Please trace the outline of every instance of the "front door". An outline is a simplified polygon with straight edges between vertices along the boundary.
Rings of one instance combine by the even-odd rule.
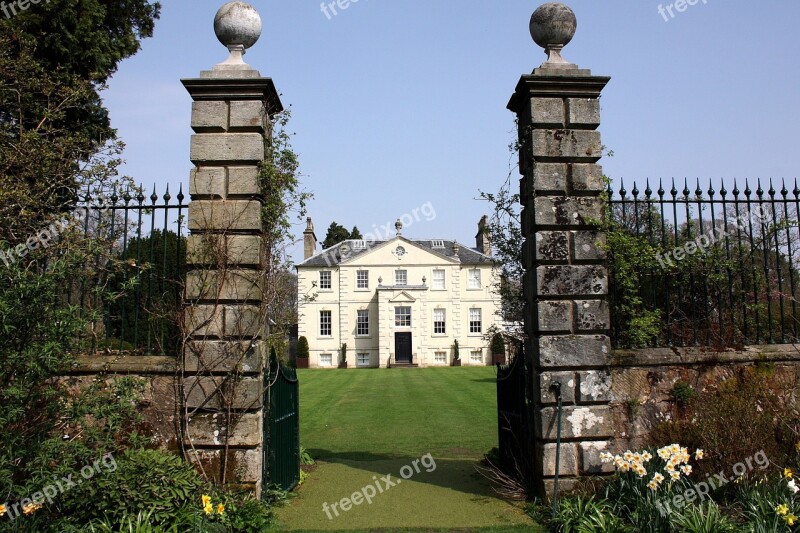
[[[412,364],[412,333],[401,333],[395,333],[395,359],[396,363],[403,363]]]

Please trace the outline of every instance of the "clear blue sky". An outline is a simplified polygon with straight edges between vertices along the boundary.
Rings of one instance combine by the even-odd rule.
[[[293,109],[294,146],[301,159],[304,186],[316,195],[309,208],[321,240],[331,220],[367,232],[431,202],[437,217],[417,222],[405,233],[411,237],[456,239],[472,246],[479,218],[491,209],[478,199],[479,190],[495,191],[507,177],[511,162],[508,146],[515,138],[513,115],[504,108],[519,79],[546,59],[527,33],[530,14],[543,2],[524,0],[360,0],[329,20],[316,0],[253,1],[264,19],[264,33],[245,60],[275,81],[285,106]],[[564,52],[566,59],[613,79],[603,93],[603,141],[616,155],[602,160],[606,174],[615,179],[687,177],[692,178],[796,178],[800,164],[797,128],[800,120],[800,61],[797,26],[800,15],[800,1],[702,0],[666,21],[657,8],[675,0],[571,0],[578,19],[578,34]],[[141,52],[123,63],[104,94],[114,125],[127,145],[125,172],[147,186],[188,184],[191,100],[179,80],[196,76],[228,56],[213,34],[213,16],[223,0],[165,1],[153,38],[145,41]],[[293,256],[302,260],[300,243]]]

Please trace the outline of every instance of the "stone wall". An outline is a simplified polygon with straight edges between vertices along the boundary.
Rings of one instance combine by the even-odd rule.
[[[731,378],[742,367],[764,364],[770,364],[770,378],[775,384],[796,389],[800,386],[800,347],[788,345],[751,346],[740,350],[719,351],[697,348],[666,348],[635,350],[617,350],[612,352],[611,412],[613,416],[614,436],[611,442],[611,451],[616,453],[629,449],[639,449],[647,443],[650,432],[659,423],[670,420],[676,407],[671,392],[679,381],[688,383],[698,394],[711,385],[717,385]]]
[[[162,356],[143,357],[139,356],[83,356],[77,358],[76,365],[61,379],[67,386],[74,389],[88,388],[95,379],[114,380],[124,376],[128,376],[140,379],[144,382],[144,392],[137,406],[142,417],[142,423],[138,431],[146,436],[154,438],[154,443],[161,448],[177,451],[179,447],[179,428],[180,414],[177,400],[178,392],[177,358]]]

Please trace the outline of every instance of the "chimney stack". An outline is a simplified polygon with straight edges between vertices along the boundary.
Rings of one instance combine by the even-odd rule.
[[[476,248],[478,252],[488,256],[492,256],[491,239],[488,218],[485,214],[480,220],[478,224],[478,232],[476,236]]]
[[[314,228],[312,220],[310,217],[307,217],[307,227],[304,233],[304,260],[307,260],[315,255],[317,244],[317,240],[316,236],[314,232]]]

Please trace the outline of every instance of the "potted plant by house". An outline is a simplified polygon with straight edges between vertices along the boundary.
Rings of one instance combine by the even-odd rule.
[[[298,339],[297,345],[296,366],[299,369],[305,369],[309,368],[309,345],[306,337],[302,336]]]
[[[455,366],[460,367],[461,363],[459,351],[459,345],[458,340],[455,340],[453,346],[453,357],[452,366]]]
[[[491,340],[490,347],[492,355],[492,365],[501,364],[505,364],[506,360],[505,351],[505,342],[501,333],[495,333]]]
[[[347,358],[347,345],[348,344],[344,343],[341,346],[340,353],[340,357],[339,368],[341,369],[345,369],[348,367]]]

